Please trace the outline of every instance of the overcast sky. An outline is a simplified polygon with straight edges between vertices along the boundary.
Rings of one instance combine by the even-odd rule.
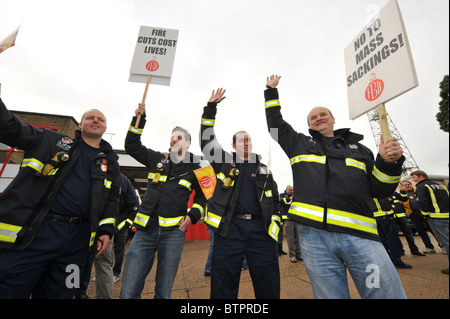
[[[274,73],[282,76],[279,89],[283,117],[299,132],[307,133],[306,116],[312,107],[320,105],[331,109],[336,119],[336,128],[348,127],[365,136],[362,143],[378,153],[367,116],[349,120],[344,54],[344,49],[362,29],[376,11],[384,6],[387,0],[195,0],[186,1],[178,0],[75,0],[0,0],[0,41],[22,23],[15,46],[0,54],[0,77],[2,99],[10,110],[60,114],[72,116],[79,121],[83,112],[90,108],[98,108],[106,114],[108,121],[107,140],[117,149],[123,149],[124,139],[136,106],[141,101],[145,84],[128,82],[130,66],[140,25],[180,30],[170,86],[150,85],[146,101],[148,121],[142,137],[145,146],[162,151],[167,150],[172,127],[178,125],[187,128],[194,138],[190,151],[199,154],[198,138],[201,114],[212,90],[221,87],[227,89],[226,99],[220,103],[216,123],[216,132],[219,140],[226,150],[231,150],[231,137],[235,131],[246,130],[253,136],[254,152],[263,155],[263,161],[268,162],[270,148],[272,171],[281,191],[292,182],[289,160],[277,143],[271,140],[266,128],[263,93],[267,76]],[[431,174],[448,175],[449,151],[449,135],[441,130],[434,116],[439,110],[439,84],[449,71],[449,0],[398,0],[409,40],[419,82],[419,86],[386,104],[387,111],[420,168]]]

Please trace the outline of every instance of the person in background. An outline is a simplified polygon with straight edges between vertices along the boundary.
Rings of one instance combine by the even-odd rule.
[[[410,174],[413,180],[416,184],[417,192],[417,198],[422,214],[426,217],[431,228],[438,241],[442,246],[449,258],[449,191],[445,186],[437,183],[430,180],[425,172],[421,170],[416,170]],[[448,275],[449,273],[449,267],[442,269],[441,272]]]

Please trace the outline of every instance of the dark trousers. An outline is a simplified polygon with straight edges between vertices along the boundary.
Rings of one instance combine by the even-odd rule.
[[[258,299],[280,299],[280,276],[278,258],[278,247],[277,242],[270,237],[264,229],[261,219],[254,219],[250,220],[233,218],[230,224],[229,230],[226,237],[215,234],[212,258],[211,289],[211,299],[236,299],[238,295],[242,263],[245,254],[248,264],[249,270],[253,285],[255,296]]]
[[[395,220],[388,216],[385,216],[376,218],[377,224],[377,228],[379,233],[380,239],[382,243],[386,249],[394,265],[402,264],[401,258],[403,251],[403,246],[399,238],[397,227]]]
[[[426,231],[430,228],[429,227],[426,223],[426,221],[420,211],[412,211],[412,212],[409,216],[417,231],[422,240],[425,245],[425,247],[430,249],[434,249],[434,245],[432,244],[430,239]]]
[[[412,231],[406,219],[406,217],[399,217],[401,218],[396,218],[394,219],[402,231],[406,239],[411,252],[411,253],[415,253],[419,252],[418,248],[415,243]]]
[[[45,219],[42,223],[35,237],[29,246],[24,250],[9,250],[5,249],[0,251],[0,299],[23,299],[34,298],[71,299],[80,283],[80,276],[83,272],[89,245],[90,230],[89,223],[73,224]]]

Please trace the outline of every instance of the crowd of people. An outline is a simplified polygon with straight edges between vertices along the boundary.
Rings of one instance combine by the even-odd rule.
[[[136,229],[124,261],[120,299],[140,298],[147,277],[157,256],[155,298],[170,299],[182,252],[187,228],[204,217],[211,236],[211,247],[205,274],[211,277],[210,299],[236,299],[238,294],[241,269],[248,267],[256,298],[280,299],[279,253],[284,253],[281,246],[284,225],[290,261],[304,263],[315,298],[350,298],[347,277],[348,270],[362,298],[407,298],[396,268],[412,268],[401,260],[404,251],[398,236],[397,223],[406,236],[411,254],[422,256],[405,221],[408,214],[426,247],[425,253],[435,252],[426,230],[431,231],[448,256],[448,188],[430,180],[423,170],[410,173],[416,188],[404,180],[398,192],[404,158],[402,149],[395,137],[381,138],[377,156],[361,143],[363,136],[346,129],[334,129],[335,119],[328,107],[314,107],[307,115],[309,134],[299,133],[282,118],[278,88],[281,77],[273,74],[267,78],[264,94],[267,128],[290,160],[293,182],[281,195],[271,170],[253,150],[250,134],[244,130],[232,134],[232,152],[226,151],[219,142],[214,130],[220,103],[226,98],[223,87],[213,91],[200,119],[200,144],[203,156],[190,154],[191,136],[183,127],[175,126],[169,140],[169,151],[157,151],[144,146],[141,139],[146,124],[146,112],[144,103],[138,105],[126,136],[125,151],[148,169],[148,186],[140,205],[127,177],[121,175],[117,156],[109,144],[102,139],[107,124],[105,115],[96,108],[85,112],[74,137],[25,124],[9,112],[0,98],[0,142],[24,150],[24,158],[18,175],[0,196],[0,298],[85,298],[93,264],[96,271],[97,298],[112,298],[113,283],[120,275],[129,226]],[[194,171],[200,168],[201,158],[208,160],[215,173],[217,182],[212,197],[206,197]],[[368,285],[368,268],[377,270],[375,279]],[[191,210],[186,209],[193,190],[195,195]],[[441,271],[448,274],[448,268]]]

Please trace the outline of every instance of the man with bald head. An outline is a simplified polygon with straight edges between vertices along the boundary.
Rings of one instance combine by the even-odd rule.
[[[57,298],[72,299],[76,290],[80,285],[80,274],[83,273],[90,248],[94,257],[98,258],[105,252],[114,233],[116,212],[118,208],[121,180],[117,155],[113,151],[111,145],[101,138],[106,130],[106,117],[101,111],[94,109],[89,110],[84,113],[74,137],[47,129],[43,129],[24,123],[8,111],[0,98],[0,142],[24,150],[24,157],[18,174],[0,196],[0,299]]]
[[[303,260],[316,298],[350,298],[346,274],[348,269],[362,298],[406,298],[405,294],[397,272],[379,238],[376,224],[370,204],[374,197],[383,198],[393,194],[400,179],[402,164],[404,160],[403,151],[394,137],[387,139],[385,144],[382,135],[378,154],[375,161],[371,151],[360,142],[364,136],[352,132],[348,129],[334,129],[335,118],[329,109],[319,106],[312,109],[307,116],[310,137],[295,131],[282,117],[277,87],[281,77],[273,75],[267,78],[265,94],[265,106],[268,127],[270,132],[290,159],[293,175],[295,193],[288,214],[288,218],[297,222],[297,228]]]

